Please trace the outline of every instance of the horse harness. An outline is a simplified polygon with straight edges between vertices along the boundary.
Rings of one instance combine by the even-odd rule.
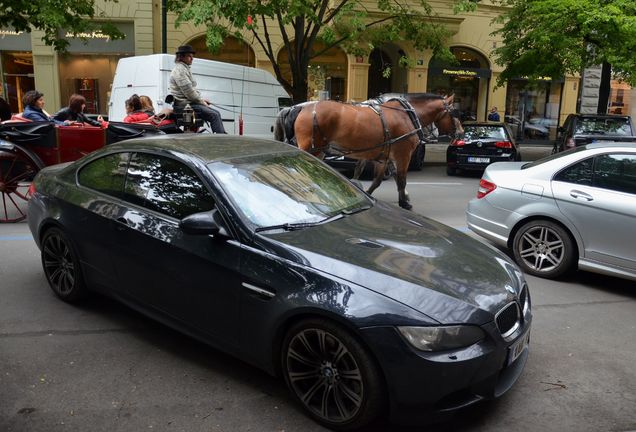
[[[382,152],[377,159],[383,158],[386,162],[389,156],[391,146],[395,143],[405,139],[415,134],[418,134],[420,143],[425,143],[427,139],[421,125],[414,108],[407,100],[401,97],[384,97],[380,96],[355,105],[370,108],[379,116],[382,126],[384,137],[384,142],[361,150],[352,150],[345,152],[339,151],[342,155],[346,155],[356,153],[372,150],[379,147],[383,147]],[[391,138],[390,132],[384,116],[384,112],[382,108],[387,109],[399,110],[406,112],[415,129],[398,137]],[[311,139],[311,146],[309,151],[323,151],[329,147],[327,139],[320,129],[317,119],[316,107],[318,106],[319,102],[314,105],[312,112],[312,125],[313,129]],[[323,145],[316,148],[314,138],[317,131],[322,138]],[[384,104],[393,100],[398,101],[402,107],[398,108],[383,106]],[[445,110],[439,114],[435,121],[442,118],[443,114],[450,111]]]

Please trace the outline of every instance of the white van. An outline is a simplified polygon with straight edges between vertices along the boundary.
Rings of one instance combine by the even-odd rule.
[[[226,131],[231,134],[240,135],[239,117],[242,113],[244,135],[266,138],[273,138],[273,125],[280,109],[291,105],[291,99],[275,78],[268,71],[233,64],[201,59],[194,59],[191,70],[198,89],[204,98],[208,99],[221,114]],[[122,58],[118,62],[112,86],[109,107],[109,121],[122,121],[126,115],[125,101],[133,94],[149,96],[154,102],[155,111],[158,112],[166,106],[164,101],[168,93],[169,77],[174,65],[174,55],[162,54]]]

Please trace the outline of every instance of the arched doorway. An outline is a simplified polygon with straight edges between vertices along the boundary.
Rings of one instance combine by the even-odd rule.
[[[218,53],[214,54],[209,51],[205,42],[205,36],[199,36],[188,43],[193,47],[196,52],[196,57],[210,60],[214,60],[229,63],[251,67],[255,67],[255,57],[253,49],[246,43],[232,36],[226,38]]]
[[[368,83],[367,94],[368,98],[375,97],[383,93],[395,92],[400,93],[408,93],[407,76],[407,72],[406,68],[400,65],[400,58],[405,57],[405,52],[396,45],[388,43],[372,51],[369,57],[369,62]]]
[[[434,57],[430,60],[427,84],[427,92],[441,94],[454,94],[455,107],[462,121],[469,120],[476,120],[484,115],[486,110],[488,83],[491,75],[490,64],[485,56],[472,49],[464,47],[450,47],[451,51],[457,60],[456,64],[450,64]]]
[[[308,70],[308,91],[307,100],[332,99],[330,100],[345,101],[347,98],[346,89],[347,67],[348,60],[346,54],[339,47],[333,47],[311,60]],[[277,58],[283,77],[291,81],[291,71],[288,59],[287,48],[282,48],[279,52]],[[313,52],[321,52],[326,46],[319,42],[314,42]]]

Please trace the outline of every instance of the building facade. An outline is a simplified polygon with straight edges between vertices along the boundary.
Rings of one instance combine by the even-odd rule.
[[[502,10],[498,7],[481,1],[476,12],[458,15],[453,14],[450,2],[435,2],[439,21],[453,32],[448,44],[460,65],[448,65],[436,60],[430,51],[417,51],[408,40],[388,43],[375,49],[367,57],[355,57],[335,48],[313,60],[309,72],[309,99],[328,98],[345,101],[361,101],[385,92],[425,92],[455,95],[455,108],[463,120],[484,120],[491,107],[496,106],[502,119],[509,123],[517,136],[541,139],[554,139],[557,127],[569,113],[576,112],[580,91],[580,77],[565,77],[559,80],[547,80],[531,88],[521,76],[497,88],[496,81],[503,68],[493,62],[492,53],[502,42],[491,34],[494,29],[492,21]],[[126,36],[123,40],[113,41],[98,33],[86,34],[82,38],[64,34],[70,42],[68,54],[59,54],[42,43],[40,32],[20,33],[0,30],[0,68],[2,72],[2,91],[15,112],[22,111],[21,94],[34,87],[46,95],[46,108],[51,112],[65,106],[71,93],[79,93],[86,96],[88,113],[107,113],[111,86],[117,62],[121,57],[158,53],[162,50],[161,2],[146,0],[121,0],[116,3],[98,1],[97,8],[108,16]],[[272,66],[258,44],[247,33],[242,41],[229,37],[218,55],[209,54],[205,45],[205,28],[186,23],[175,28],[175,16],[169,13],[167,29],[167,53],[174,53],[178,45],[191,44],[197,51],[197,57],[213,59],[256,67],[273,72]],[[634,90],[617,83],[612,110],[633,111],[636,104],[627,102],[635,98]],[[282,38],[274,32],[269,34],[283,62],[287,56]],[[400,57],[412,59],[409,68],[400,64]],[[391,75],[384,74],[388,67]]]

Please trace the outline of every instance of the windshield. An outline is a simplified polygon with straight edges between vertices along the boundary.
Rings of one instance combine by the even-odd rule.
[[[631,136],[632,132],[629,120],[626,118],[622,118],[581,118],[576,124],[575,134],[590,135],[604,135],[627,136]]]
[[[286,152],[245,157],[210,163],[208,167],[242,215],[257,228],[289,224],[309,224],[322,222],[336,215],[353,212],[372,206],[372,200],[355,186],[309,154],[296,152]]]
[[[505,132],[503,127],[481,126],[472,126],[464,125],[464,139],[467,140],[489,139],[493,139],[502,140],[507,139]]]

